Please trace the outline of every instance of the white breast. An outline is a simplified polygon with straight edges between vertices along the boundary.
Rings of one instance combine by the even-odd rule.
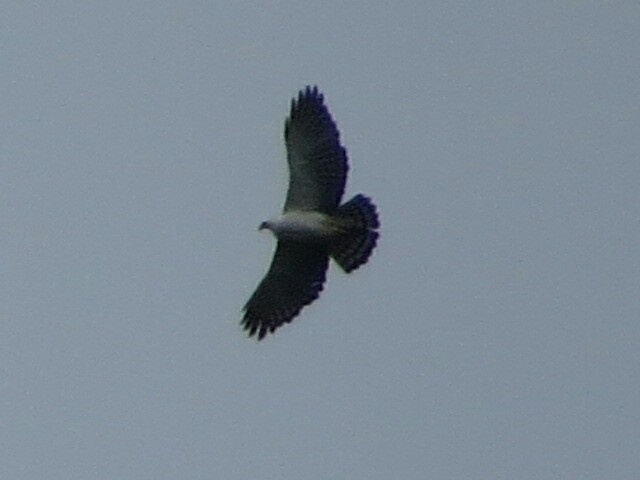
[[[311,240],[316,239],[324,239],[330,236],[332,232],[330,221],[330,217],[318,212],[291,211],[282,215],[276,219],[268,222],[268,226],[278,238],[303,239]]]

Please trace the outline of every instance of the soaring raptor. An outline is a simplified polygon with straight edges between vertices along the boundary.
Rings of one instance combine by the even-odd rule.
[[[378,236],[379,221],[375,206],[369,198],[360,194],[341,205],[348,169],[346,149],[341,145],[337,127],[324,103],[323,96],[314,85],[299,92],[298,98],[292,101],[290,115],[286,121],[284,134],[290,178],[283,214],[278,218],[263,222],[259,228],[271,230],[279,241],[269,270],[245,306],[242,324],[250,336],[257,334],[259,341],[285,323],[291,322],[303,307],[314,301],[322,291],[330,256],[348,274],[366,262],[374,249]]]

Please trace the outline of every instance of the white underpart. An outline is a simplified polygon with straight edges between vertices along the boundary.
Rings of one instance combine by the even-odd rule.
[[[314,239],[325,239],[330,236],[334,230],[331,226],[331,217],[319,212],[301,211],[292,211],[284,214],[277,218],[267,222],[267,226],[278,238],[301,239],[313,240]]]

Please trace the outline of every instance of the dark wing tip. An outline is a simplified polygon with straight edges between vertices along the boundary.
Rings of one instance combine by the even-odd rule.
[[[303,89],[299,91],[297,98],[294,97],[291,102],[290,117],[291,118],[295,117],[295,112],[301,108],[305,104],[316,105],[320,107],[324,106],[324,96],[319,90],[317,86],[313,85],[314,86],[307,86]]]
[[[285,122],[285,140],[289,135],[289,131],[293,123],[297,122],[302,124],[307,123],[309,127],[314,126],[330,135],[336,145],[346,157],[346,152],[339,142],[340,135],[336,125],[324,102],[324,95],[319,91],[317,86],[308,86],[304,89],[299,91],[298,96],[293,98],[291,102],[291,107],[289,115]]]
[[[308,299],[302,304],[289,308],[283,307],[273,311],[259,312],[251,310],[247,310],[241,323],[245,331],[247,331],[248,337],[254,337],[257,333],[257,340],[260,341],[269,333],[273,333],[282,325],[292,322],[294,318],[298,316],[303,307],[311,303],[317,299],[322,288],[320,288],[312,297]]]
[[[315,99],[321,103],[323,102],[324,98],[323,94],[321,93],[316,85],[311,85],[313,86],[307,85],[304,90],[299,90],[298,100],[299,102],[308,99]]]

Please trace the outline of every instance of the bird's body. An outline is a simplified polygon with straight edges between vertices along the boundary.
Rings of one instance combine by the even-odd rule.
[[[257,334],[259,340],[285,323],[291,322],[304,306],[314,301],[323,288],[330,257],[347,273],[366,263],[378,240],[379,219],[374,204],[365,195],[357,195],[344,204],[340,204],[344,190],[348,168],[346,151],[340,143],[338,130],[325,105],[323,97],[316,88],[306,87],[292,103],[290,115],[285,124],[285,139],[290,176],[290,181],[283,213],[280,217],[262,223],[259,229],[270,229],[279,241],[269,271],[245,306],[242,323],[250,336]]]
[[[292,211],[283,213],[280,217],[261,223],[261,227],[272,231],[277,238],[281,240],[320,241],[326,241],[339,231],[339,225],[336,224],[329,215],[320,212],[310,211]]]

